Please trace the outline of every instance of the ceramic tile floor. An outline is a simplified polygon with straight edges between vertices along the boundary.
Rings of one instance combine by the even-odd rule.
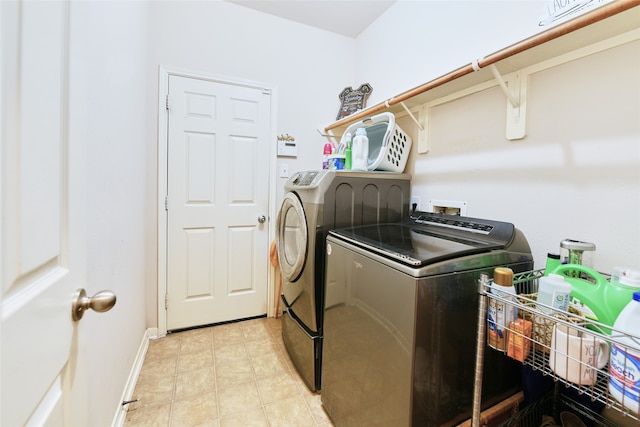
[[[136,386],[133,398],[139,401],[129,405],[124,427],[151,426],[251,427],[255,426],[328,427],[334,426],[321,406],[320,395],[308,389],[291,363],[281,338],[281,320],[272,318],[261,318],[176,333],[151,341]]]

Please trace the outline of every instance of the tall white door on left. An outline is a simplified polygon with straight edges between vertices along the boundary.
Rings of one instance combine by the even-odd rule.
[[[79,322],[71,320],[72,293],[85,286],[84,188],[84,158],[81,147],[68,139],[68,89],[69,3],[61,1],[1,1],[0,5],[2,81],[1,225],[0,232],[0,310],[1,368],[0,372],[1,402],[0,426],[42,425],[87,425],[86,372],[78,369],[83,363],[78,347]]]

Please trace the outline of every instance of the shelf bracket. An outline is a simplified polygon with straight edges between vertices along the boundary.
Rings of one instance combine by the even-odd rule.
[[[520,70],[510,74],[505,81],[493,63],[489,67],[508,100],[507,105],[506,128],[506,138],[510,140],[517,140],[526,137],[526,113],[528,85],[528,74],[523,74]]]
[[[418,115],[419,119],[418,128],[418,137],[417,146],[419,154],[427,154],[430,149],[430,139],[428,130],[429,128],[429,123],[431,108],[425,105],[420,108]]]
[[[320,129],[321,128],[318,128],[316,129],[320,136],[327,138],[329,141],[335,143],[335,142],[337,139],[332,130],[328,131],[327,133],[323,133]]]
[[[519,108],[519,100],[514,96],[501,75],[494,64],[490,64],[489,67],[496,80],[505,94],[509,102],[513,108]]]
[[[405,104],[404,102],[400,102],[400,104],[416,124],[421,131],[425,129],[424,128],[422,124],[420,122]]]

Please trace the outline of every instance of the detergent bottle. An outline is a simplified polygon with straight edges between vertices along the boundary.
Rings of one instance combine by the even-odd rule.
[[[550,273],[552,271],[562,263],[560,254],[552,253],[548,253],[546,263],[545,265],[544,276],[548,276]]]
[[[357,171],[367,171],[368,169],[369,143],[366,128],[358,128],[352,142],[352,170]]]
[[[617,341],[611,343],[611,347],[609,371],[610,375],[609,384],[609,390],[612,396],[621,403],[623,407],[636,414],[640,414],[640,337],[638,337],[638,325],[640,321],[640,292],[636,292],[619,315],[614,324],[614,329],[624,334]]]
[[[548,276],[544,276],[539,279],[539,284],[537,302],[543,305],[537,305],[538,309],[548,314],[553,313],[553,311],[547,307],[561,311],[567,311],[570,299],[570,295],[572,290],[571,284],[564,280],[564,276],[553,274],[549,274]]]
[[[617,267],[610,282],[598,272],[587,266],[576,264],[565,264],[557,267],[552,273],[562,275],[571,286],[571,300],[569,306],[571,310],[587,318],[611,327],[622,310],[631,299],[634,291],[640,291],[640,271],[629,268]],[[605,334],[610,334],[610,328],[598,328],[593,325],[592,329]],[[580,273],[580,277],[572,277],[576,273]]]

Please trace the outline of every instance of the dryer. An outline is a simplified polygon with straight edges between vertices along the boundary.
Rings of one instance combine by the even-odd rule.
[[[296,172],[285,184],[285,194],[277,219],[277,250],[283,282],[282,298],[284,310],[282,324],[283,341],[294,365],[312,391],[320,390],[324,304],[324,252],[325,238],[331,229],[361,225],[401,221],[409,216],[410,186],[410,175],[387,172],[361,172],[322,170]]]

